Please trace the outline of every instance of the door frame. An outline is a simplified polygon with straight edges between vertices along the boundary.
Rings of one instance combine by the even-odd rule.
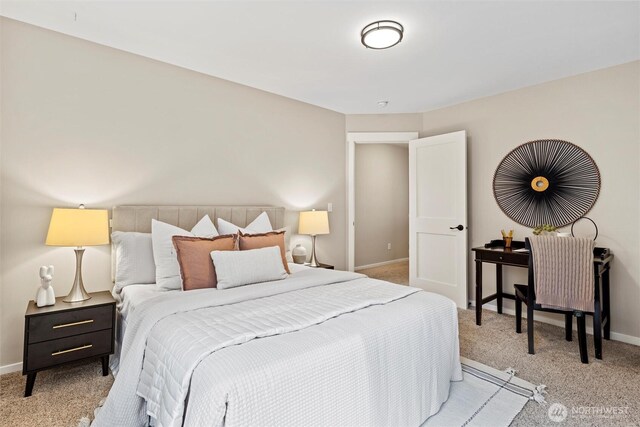
[[[347,271],[354,271],[355,267],[355,144],[408,144],[410,140],[418,139],[419,135],[418,131],[413,132],[347,132],[347,227]]]

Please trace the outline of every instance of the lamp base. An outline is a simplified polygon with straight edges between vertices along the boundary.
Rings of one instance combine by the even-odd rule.
[[[317,259],[316,254],[315,246],[316,242],[316,235],[312,235],[312,252],[310,261],[309,266],[315,268],[321,267],[320,266],[320,264]]]
[[[82,248],[74,249],[76,256],[76,270],[74,282],[70,292],[62,301],[68,303],[72,303],[84,301],[90,299],[91,297],[86,291],[83,284],[82,275],[82,260],[85,249]]]

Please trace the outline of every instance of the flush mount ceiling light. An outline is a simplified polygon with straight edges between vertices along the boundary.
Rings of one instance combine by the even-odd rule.
[[[373,49],[386,49],[396,45],[401,41],[403,37],[404,27],[398,22],[387,20],[382,20],[371,23],[362,29],[361,36],[361,42],[365,47]]]

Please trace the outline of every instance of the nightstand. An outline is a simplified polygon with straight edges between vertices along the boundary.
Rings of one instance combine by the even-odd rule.
[[[319,265],[320,266],[314,268],[318,268],[329,269],[334,269],[334,266],[332,265],[320,263],[318,263]]]
[[[101,357],[103,377],[108,375],[108,357],[114,352],[116,302],[108,291],[90,293],[91,299],[76,303],[66,303],[62,301],[63,297],[57,298],[55,305],[38,308],[33,300],[29,302],[25,315],[25,326],[23,364],[23,375],[28,375],[24,396],[31,396],[37,372],[67,363],[90,358]]]

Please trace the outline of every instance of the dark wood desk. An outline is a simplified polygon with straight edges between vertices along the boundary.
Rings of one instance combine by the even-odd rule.
[[[514,295],[503,292],[502,273],[502,265],[528,268],[529,253],[516,251],[525,247],[524,241],[512,241],[512,248],[506,249],[501,245],[501,241],[493,241],[483,247],[478,247],[471,249],[475,254],[476,276],[476,324],[481,326],[482,316],[482,305],[497,299],[497,312],[502,313],[503,298],[515,299]],[[597,339],[598,331],[604,330],[604,338],[610,340],[610,282],[609,278],[610,266],[614,256],[603,248],[595,248],[594,253],[595,295],[594,334]],[[496,293],[483,298],[483,281],[482,277],[483,263],[496,264]],[[596,357],[601,356],[601,349],[596,348]]]

